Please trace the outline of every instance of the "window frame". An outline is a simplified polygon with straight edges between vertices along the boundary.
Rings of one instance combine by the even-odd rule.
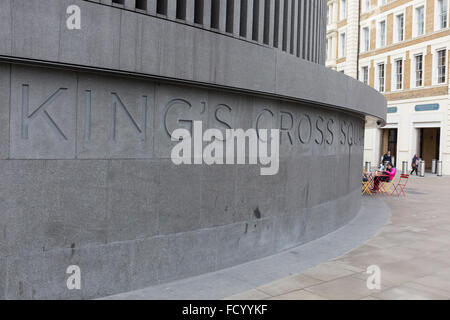
[[[342,21],[346,19],[347,19],[347,7],[348,5],[347,0],[340,0],[339,5],[339,20]],[[344,2],[344,6],[343,4]]]
[[[405,39],[405,13],[403,12],[399,12],[395,14],[394,15],[394,26],[393,30],[394,34],[394,43],[398,43],[404,41]],[[399,17],[402,16],[402,30],[401,34],[402,36],[400,40],[399,38],[400,33],[399,26]]]
[[[424,86],[424,67],[425,65],[424,54],[423,52],[419,52],[413,55],[414,72],[413,83],[413,87],[415,88],[420,88]],[[418,67],[418,57],[421,57],[421,68],[422,69],[418,70],[417,65]],[[420,80],[420,85],[418,85],[418,73],[419,71],[421,75]]]
[[[450,3],[449,5],[449,0],[440,0],[436,0],[435,3],[435,31],[437,31],[445,29],[449,27],[449,21],[450,17],[449,15],[450,11],[449,9]],[[443,13],[441,9],[440,3],[445,4],[446,6],[446,10],[445,14],[441,14]],[[442,26],[442,17],[445,17],[445,22],[446,22],[445,26]]]
[[[376,88],[380,93],[384,93],[386,88],[385,86],[386,84],[386,64],[384,61],[376,64]],[[383,82],[380,81],[381,77],[381,68],[379,67],[383,66],[383,78],[382,76]]]
[[[370,26],[366,25],[361,27],[362,28],[361,37],[362,35],[361,43],[363,44],[361,52],[366,52],[370,51]],[[367,29],[367,35],[366,32],[365,32]]]
[[[377,36],[377,48],[384,47],[386,46],[387,42],[387,25],[386,21],[388,21],[384,18],[378,21],[377,22],[377,28],[376,32]],[[381,26],[382,22],[384,25],[384,29],[383,36],[384,34],[383,40],[384,40],[382,44],[381,38],[382,40],[381,33]]]
[[[447,61],[448,59],[447,48],[439,48],[435,50],[436,55],[436,66],[435,64],[436,70],[436,77],[435,77],[437,86],[438,85],[442,85],[447,83]],[[443,64],[439,64],[441,63],[441,57],[439,56],[440,52],[444,52],[444,60]],[[443,75],[443,81],[440,80]]]
[[[425,2],[414,7],[413,18],[413,36],[416,37],[422,36],[425,35],[426,31],[425,29],[426,27],[426,7]],[[417,13],[418,11],[416,10],[421,9],[422,9],[422,18],[423,16],[422,25],[422,33],[419,34],[419,27],[418,23],[419,21]]]
[[[402,90],[404,86],[403,84],[404,82],[404,59],[402,58],[398,58],[394,60],[394,65],[395,71],[393,74],[394,82],[395,86],[392,91],[395,91]],[[400,62],[400,74],[399,71],[399,67],[398,69],[399,64]]]
[[[338,54],[338,58],[344,58],[346,53],[346,51],[345,53],[347,47],[346,44],[347,39],[346,35],[346,31],[343,31],[339,33],[339,45]],[[342,41],[342,36],[344,36],[344,41]]]
[[[363,65],[365,66],[361,66],[361,71],[360,75],[361,75],[360,81],[367,85],[369,85],[369,66],[367,65]],[[367,74],[365,74],[365,71],[367,71]]]
[[[365,13],[370,11],[371,7],[371,1],[369,0],[362,0],[362,12]]]

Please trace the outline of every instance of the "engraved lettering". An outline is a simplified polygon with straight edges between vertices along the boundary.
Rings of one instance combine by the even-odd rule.
[[[280,144],[282,144],[282,132],[285,131],[289,139],[291,146],[293,143],[292,137],[291,135],[291,131],[294,125],[294,121],[293,116],[291,113],[283,111],[281,111],[280,114]],[[290,124],[285,127],[284,124],[283,120],[286,116],[287,117],[289,118],[289,122]]]
[[[63,140],[67,140],[67,137],[48,112],[47,109],[61,94],[67,90],[66,88],[60,88],[48,98],[29,115],[29,86],[25,84],[22,87],[22,130],[21,135],[22,139],[27,140],[29,137],[29,133],[28,131],[30,122],[42,114],[53,131],[59,138]]]
[[[302,116],[299,122],[298,129],[298,135],[299,139],[302,144],[309,144],[311,140],[312,136],[312,126],[311,119],[309,115],[305,114],[306,115]],[[302,134],[302,127],[303,129],[302,123],[306,120],[309,127],[309,128],[307,131],[307,137],[304,137]]]
[[[117,130],[116,126],[117,122],[117,106],[119,106],[123,111],[132,125],[136,130],[141,138],[142,142],[146,140],[147,124],[147,96],[142,96],[141,113],[142,118],[141,121],[141,128],[137,123],[128,110],[117,94],[113,92],[112,95],[112,115],[111,136],[113,141],[116,141],[117,134]]]
[[[323,130],[319,127],[319,122],[324,123],[324,120],[320,115],[316,121],[316,127],[320,134],[320,137],[319,141],[316,137],[315,141],[317,144],[322,145],[324,141],[324,134]]]
[[[326,142],[328,143],[326,144],[332,145],[334,141],[334,134],[332,130],[332,129],[334,125],[334,121],[331,117],[328,121],[327,126],[327,130],[330,134],[330,139],[327,138]]]

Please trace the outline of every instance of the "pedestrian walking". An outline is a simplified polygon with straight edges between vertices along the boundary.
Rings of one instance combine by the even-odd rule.
[[[416,172],[416,176],[418,176],[418,169],[419,163],[419,159],[416,154],[415,154],[412,160],[411,165],[412,168],[411,175],[415,172]]]

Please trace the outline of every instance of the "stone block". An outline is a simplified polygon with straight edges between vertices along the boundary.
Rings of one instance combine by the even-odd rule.
[[[76,141],[75,137],[76,123],[76,91],[77,79],[76,74],[49,69],[35,68],[13,65],[11,76],[11,116],[10,123],[11,129],[10,146],[11,158],[20,159],[73,159],[75,155]]]

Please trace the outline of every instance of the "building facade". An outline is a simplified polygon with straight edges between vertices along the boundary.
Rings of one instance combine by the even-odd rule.
[[[443,160],[443,174],[450,174],[450,116],[449,55],[450,49],[449,0],[329,0],[328,4],[327,41],[327,66],[358,79],[383,93],[388,102],[386,126],[365,130],[364,161],[370,161],[373,166],[378,165],[383,154],[389,150],[394,154],[397,167],[405,160],[410,164],[414,153],[426,161],[426,169],[430,168],[433,159]]]

